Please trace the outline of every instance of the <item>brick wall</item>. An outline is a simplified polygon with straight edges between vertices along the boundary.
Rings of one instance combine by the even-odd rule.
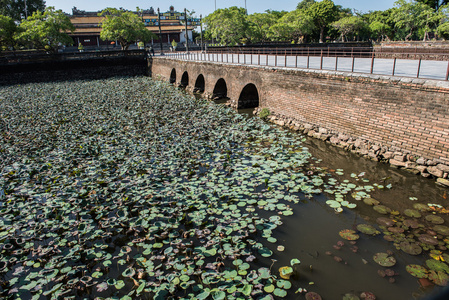
[[[184,71],[189,73],[189,85],[194,85],[199,73],[205,77],[205,93],[210,96],[218,79],[223,78],[228,86],[228,95],[236,106],[240,94],[244,86],[249,83],[255,84],[258,90],[260,99],[260,107],[266,107],[274,114],[295,122],[326,129],[330,132],[342,134],[383,146],[394,151],[400,151],[449,165],[449,83],[436,81],[383,76],[376,76],[326,71],[302,70],[256,66],[226,65],[216,63],[186,62],[169,59],[155,58],[152,64],[153,77],[159,76],[168,81],[172,70],[176,69],[178,83]]]

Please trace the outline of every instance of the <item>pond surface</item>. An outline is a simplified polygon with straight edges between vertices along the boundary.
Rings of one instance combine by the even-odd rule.
[[[357,299],[355,295],[371,299],[413,299],[440,291],[447,281],[449,271],[447,250],[449,231],[446,189],[436,186],[434,182],[348,153],[340,149],[269,124],[258,118],[239,114],[224,106],[191,97],[169,85],[143,77],[22,85],[1,88],[0,101],[0,237],[2,244],[0,259],[0,294],[6,298],[38,299],[59,298],[169,299],[320,299]]]

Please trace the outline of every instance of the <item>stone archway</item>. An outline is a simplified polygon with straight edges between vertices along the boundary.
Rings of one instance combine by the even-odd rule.
[[[222,99],[227,97],[227,91],[228,93],[227,86],[227,85],[224,79],[222,78],[220,78],[217,82],[214,88],[212,96],[213,99]]]
[[[238,107],[236,107],[240,109],[243,108],[255,108],[259,106],[259,94],[257,88],[254,84],[250,83],[245,86],[242,91],[239,97],[238,103]]]
[[[205,80],[203,75],[201,73],[197,78],[197,80],[196,80],[193,92],[196,93],[200,93],[200,94],[204,93],[205,89]]]
[[[187,71],[185,71],[182,76],[181,78],[180,87],[185,88],[189,85],[189,76]]]
[[[169,82],[172,84],[176,83],[176,69],[173,68],[171,72]]]

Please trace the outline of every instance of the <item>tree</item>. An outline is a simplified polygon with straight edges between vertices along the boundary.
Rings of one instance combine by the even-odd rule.
[[[97,15],[104,17],[100,23],[102,28],[100,35],[101,39],[106,40],[116,40],[120,43],[122,50],[127,50],[129,46],[138,41],[149,41],[152,37],[156,37],[153,33],[146,29],[143,20],[136,14],[129,11],[120,10],[113,8],[106,8]]]
[[[299,10],[305,10],[309,8],[312,4],[316,3],[316,1],[314,0],[301,0],[303,1],[299,2],[296,9]]]
[[[298,10],[298,9],[288,13],[284,16],[275,24],[270,27],[269,32],[269,36],[273,39],[279,41],[302,41],[309,35],[313,33],[316,28],[314,24],[313,19],[305,10]]]
[[[68,17],[60,10],[55,10],[54,7],[47,7],[44,12],[38,11],[35,12],[19,25],[23,31],[18,37],[21,43],[31,48],[51,50],[56,51],[61,44],[73,44],[73,40],[66,32],[73,32],[75,28]]]
[[[45,7],[45,0],[26,0],[26,12],[25,9],[25,0],[0,0],[0,15],[10,16],[14,20],[20,20],[25,17],[30,16],[35,12],[39,10],[40,11],[44,11]]]
[[[373,21],[370,25],[369,23],[369,28],[376,38],[377,39],[379,40],[380,38],[383,42],[387,37],[388,39],[388,34],[391,30],[391,27],[387,24],[383,23],[379,21]]]
[[[432,8],[436,11],[442,6],[449,4],[449,0],[417,0],[417,2],[420,2],[426,5],[427,5]]]
[[[320,2],[316,2],[309,7],[307,11],[313,19],[315,24],[320,31],[320,43],[324,43],[324,34],[330,23],[332,23],[336,18],[338,12],[336,7],[332,0],[323,0]]]
[[[5,49],[11,48],[14,50],[16,42],[15,39],[15,35],[19,32],[19,28],[11,17],[0,15],[0,50]]]
[[[233,7],[222,9],[218,9],[213,13],[208,15],[204,20],[207,27],[207,31],[210,31],[210,35],[214,38],[219,40],[222,44],[231,45],[239,44],[242,40],[247,38],[248,36],[249,23],[247,19],[246,10],[243,8],[239,8],[233,5]]]
[[[283,11],[281,12],[268,10],[264,13],[255,13],[247,17],[248,23],[249,21],[248,38],[253,42],[266,42],[270,41],[270,27],[277,23],[287,12]]]
[[[408,32],[406,36],[405,35],[405,40],[408,40],[413,37],[414,33],[420,28],[424,28],[424,39],[426,39],[431,26],[436,20],[434,19],[435,15],[433,9],[427,5],[423,3],[419,2],[413,0],[409,2],[405,0],[399,0],[395,2],[396,9],[393,13],[393,18],[395,22],[397,27],[404,30]]]
[[[345,17],[339,20],[332,23],[332,26],[340,32],[343,43],[349,34],[353,35],[357,35],[360,36],[360,31],[364,28],[365,24],[361,18],[357,16],[348,16],[350,17]]]
[[[439,25],[437,28],[436,33],[437,33],[439,37],[441,37],[445,39],[449,39],[449,3],[445,5],[440,7],[438,11],[438,16],[440,20]]]

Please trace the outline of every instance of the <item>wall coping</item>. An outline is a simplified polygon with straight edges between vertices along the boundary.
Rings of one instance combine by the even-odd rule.
[[[278,70],[297,73],[304,73],[320,75],[328,77],[338,77],[346,79],[352,79],[357,80],[362,79],[374,81],[379,81],[379,83],[390,83],[395,85],[399,85],[421,87],[428,89],[434,89],[444,93],[449,93],[449,81],[441,80],[417,78],[397,76],[351,72],[328,70],[297,68],[292,68],[269,66],[252,65],[233,63],[226,63],[207,61],[185,60],[167,57],[152,57],[159,59],[174,60],[188,63],[205,64],[209,64],[233,67],[240,67],[267,70]]]

